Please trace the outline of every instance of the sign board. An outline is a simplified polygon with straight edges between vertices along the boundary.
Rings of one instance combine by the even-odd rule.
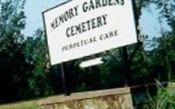
[[[80,58],[112,49],[132,44],[137,42],[136,32],[132,4],[132,0],[71,0],[44,12],[43,11],[43,16],[46,30],[47,34],[47,39],[49,50],[52,65],[57,64],[71,60]]]

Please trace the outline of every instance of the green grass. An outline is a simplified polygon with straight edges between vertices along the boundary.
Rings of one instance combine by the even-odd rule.
[[[29,101],[27,102],[23,102],[11,104],[0,105],[0,109],[40,109],[39,105],[37,103],[39,102],[35,101]]]
[[[162,86],[160,82],[157,82],[157,86],[158,90],[157,95],[153,97],[149,96],[149,93],[148,95],[150,99],[150,102],[149,103],[144,105],[143,108],[144,109],[175,109],[175,86],[174,88],[175,84],[175,83],[171,83],[166,87]]]

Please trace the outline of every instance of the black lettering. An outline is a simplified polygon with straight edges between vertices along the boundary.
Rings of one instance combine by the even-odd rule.
[[[90,0],[89,10],[91,10],[95,9],[94,5],[92,0]]]
[[[68,46],[64,46],[63,48],[62,46],[62,52],[67,51],[68,50]]]
[[[52,22],[51,24],[51,28],[55,29],[55,22]]]
[[[85,2],[83,4],[83,12],[87,12],[88,8],[87,4],[89,3]]]
[[[88,30],[90,30],[90,20],[87,21]]]
[[[115,36],[119,35],[118,34],[118,30],[115,30],[114,33]]]
[[[92,43],[93,41],[93,39],[91,37],[89,40],[89,43]]]
[[[77,43],[73,43],[73,48],[76,48]]]
[[[100,35],[99,38],[101,40],[106,40],[110,38],[114,37],[118,35],[118,30],[112,30],[114,31],[110,31],[106,33]]]
[[[74,15],[72,7],[69,11],[69,18],[72,18]]]
[[[125,1],[123,0],[116,0],[116,3],[120,5],[124,5],[125,3]]]
[[[85,27],[86,23],[87,22],[82,22],[82,32],[85,32],[86,30],[86,25]]]
[[[70,28],[67,28],[66,31],[66,36],[69,37],[70,37],[69,30],[70,32]]]
[[[107,20],[106,17],[107,19],[107,14],[102,16],[105,26],[107,24]]]
[[[113,5],[113,4],[112,0],[109,0],[109,6]]]
[[[75,34],[74,30],[74,26],[72,26],[71,29],[71,36],[74,36]]]
[[[100,35],[99,39],[102,40],[103,40],[103,35]]]
[[[76,43],[77,47],[80,47],[80,43],[78,42]]]
[[[84,45],[84,41],[82,39],[80,43],[82,44],[80,45]]]
[[[99,16],[99,17],[88,20],[77,25],[72,26],[66,30],[66,34],[68,38],[69,37],[82,33],[96,28],[101,27],[107,24],[107,15],[105,14],[106,15]]]
[[[69,17],[69,13],[66,11],[64,14],[64,20],[67,21]]]
[[[100,0],[95,0],[96,4],[96,8],[102,7],[101,6]]]
[[[95,26],[96,22],[95,24],[95,19],[94,17],[91,21],[92,27],[92,29],[96,28],[96,24]]]
[[[120,4],[123,5],[125,4],[125,1],[123,0],[121,0]]]
[[[72,44],[69,44],[69,49],[73,49],[74,48]]]
[[[59,21],[63,23],[64,23],[64,16],[62,15],[60,16],[59,17]]]
[[[109,34],[110,37],[114,36],[113,32],[111,31]]]
[[[103,25],[102,21],[100,17],[97,18],[97,23],[98,27],[102,26]]]
[[[78,14],[78,6],[76,6],[75,8],[74,6],[75,14],[74,16],[77,16]]]
[[[76,26],[74,27],[76,27],[76,31],[80,33],[82,32],[80,25]]]
[[[102,5],[103,7],[107,6],[108,3],[107,0],[102,0]]]
[[[96,42],[97,41],[95,36],[94,38],[93,36],[93,41]]]
[[[58,17],[55,18],[51,24],[50,23],[51,28],[55,29],[60,25],[67,21],[75,16],[79,15],[78,14],[78,4],[76,7],[72,8],[71,8],[58,16]]]

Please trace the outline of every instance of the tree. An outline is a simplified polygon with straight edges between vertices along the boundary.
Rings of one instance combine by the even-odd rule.
[[[25,27],[25,16],[23,10],[23,8],[25,1],[21,0],[8,0],[6,1],[1,3],[0,12],[0,61],[0,84],[1,88],[0,95],[0,102],[12,101],[17,98],[20,99],[24,98],[20,95],[24,93],[25,93],[26,86],[26,74],[23,72],[27,72],[26,71],[29,66],[25,61],[24,53],[22,52],[23,46],[23,35],[21,32]]]
[[[38,29],[32,37],[28,37],[26,41],[25,42],[25,48],[24,53],[25,51],[25,57],[28,64],[30,64],[30,66],[33,66],[32,70],[27,72],[31,72],[28,74],[28,78],[27,80],[29,89],[31,96],[36,97],[49,95],[53,94],[53,90],[51,88],[49,79],[49,75],[50,71],[49,69],[50,67],[48,61],[49,63],[48,51],[46,46],[46,42],[44,38],[45,38],[45,34],[42,29]]]
[[[175,38],[174,39],[175,31],[175,10],[175,1],[169,0],[163,1],[165,0],[151,0],[151,2],[150,3],[155,5],[159,11],[160,14],[159,19],[160,23],[163,23],[160,21],[165,20],[168,25],[170,26],[171,30],[172,31],[164,31],[164,27],[161,27],[161,35],[163,35],[159,38],[154,38],[155,45],[156,45],[155,49],[152,50],[153,52],[152,60],[154,60],[154,72],[158,72],[157,73],[162,80],[166,81],[172,79],[174,80],[175,74],[174,75],[174,70],[173,68],[175,64],[175,50],[174,46]],[[174,77],[171,77],[172,76]]]

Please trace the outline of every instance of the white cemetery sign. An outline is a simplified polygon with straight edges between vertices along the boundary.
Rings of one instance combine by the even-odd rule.
[[[71,60],[80,58],[98,53],[108,50],[132,44],[137,42],[136,30],[135,25],[132,4],[132,0],[72,0],[57,6],[44,12],[43,11],[43,15],[47,36],[47,40],[51,62],[52,65],[58,64],[64,62]]]

